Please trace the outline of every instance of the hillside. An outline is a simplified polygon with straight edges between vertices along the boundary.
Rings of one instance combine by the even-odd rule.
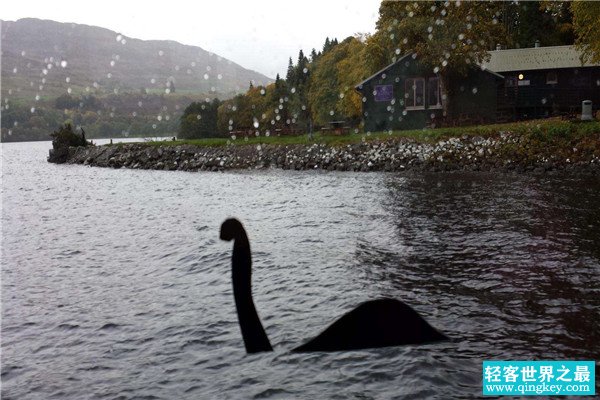
[[[178,93],[213,93],[220,97],[227,97],[237,90],[246,90],[250,81],[266,83],[269,78],[257,72],[248,70],[233,62],[198,47],[185,45],[172,41],[146,41],[128,37],[105,28],[27,18],[14,22],[2,21],[1,29],[2,47],[2,91],[3,97],[10,88],[17,97],[38,94],[42,85],[41,96],[63,95],[69,87],[73,93],[82,92],[87,88],[101,92],[139,91],[143,88],[150,92],[164,92],[170,80]]]
[[[208,98],[229,98],[237,92],[245,92],[250,82],[266,84],[271,80],[262,74],[246,69],[235,63],[198,47],[185,45],[172,41],[147,41],[131,38],[107,29],[91,26],[34,19],[21,19],[15,22],[1,21],[1,50],[2,141],[47,140],[47,135],[63,123],[71,123],[85,128],[90,137],[103,137],[135,135],[176,135],[181,113],[192,101],[202,101]]]

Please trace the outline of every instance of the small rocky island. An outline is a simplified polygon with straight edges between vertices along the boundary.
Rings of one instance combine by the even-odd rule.
[[[134,143],[99,146],[69,147],[64,162],[100,167],[192,171],[218,171],[246,169],[280,168],[288,170],[391,171],[417,170],[422,171],[490,171],[541,172],[573,169],[600,172],[600,133],[570,136],[538,134],[533,130],[524,133],[501,131],[483,136],[470,134],[426,142],[404,137],[391,136],[385,139],[363,140],[355,143],[335,145],[316,143],[287,145],[277,144],[250,144],[238,143],[219,146],[202,146],[189,144]]]

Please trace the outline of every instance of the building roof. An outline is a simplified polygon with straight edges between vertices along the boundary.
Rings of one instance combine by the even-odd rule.
[[[481,67],[500,73],[510,71],[520,71],[549,69],[586,67],[591,66],[600,66],[600,63],[594,63],[582,64],[580,60],[581,53],[576,50],[574,46],[553,46],[549,47],[540,47],[489,51],[491,57],[488,62],[483,62]]]
[[[600,66],[600,63],[588,63],[582,64],[580,58],[581,53],[573,46],[568,45],[566,46],[555,46],[500,50],[490,51],[490,60],[481,64],[482,69],[500,78],[504,78],[501,73],[512,71],[521,71],[564,68],[572,68]],[[375,78],[380,76],[393,66],[409,57],[413,53],[408,53],[400,58],[395,62],[382,69],[355,86],[355,89],[360,90],[363,85]]]
[[[388,65],[382,69],[378,71],[372,75],[356,85],[355,84],[355,89],[359,89],[366,83],[370,81],[374,78],[384,73],[393,66],[402,61],[408,57],[412,55],[412,53],[408,53],[401,57],[396,61]]]

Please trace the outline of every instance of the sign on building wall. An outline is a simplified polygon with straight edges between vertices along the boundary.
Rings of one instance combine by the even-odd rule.
[[[374,97],[377,102],[391,101],[393,98],[393,85],[376,85],[375,88],[375,95]]]

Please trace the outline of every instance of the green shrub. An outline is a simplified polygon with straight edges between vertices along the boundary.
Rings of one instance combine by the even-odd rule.
[[[67,123],[59,128],[58,130],[53,132],[50,136],[53,138],[52,143],[55,150],[63,148],[84,146],[85,147],[91,144],[85,140],[85,133],[82,128],[81,136],[74,132],[72,125]]]

